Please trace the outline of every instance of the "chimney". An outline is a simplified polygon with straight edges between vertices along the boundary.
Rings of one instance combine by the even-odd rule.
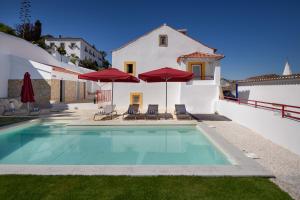
[[[178,29],[177,31],[185,35],[187,35],[187,29]]]
[[[62,38],[62,35],[59,35],[59,38]]]

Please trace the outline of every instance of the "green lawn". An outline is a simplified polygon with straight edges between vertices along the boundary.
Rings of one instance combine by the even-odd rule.
[[[25,121],[35,119],[31,117],[0,117],[0,127],[3,126],[11,124]]]
[[[213,177],[209,178],[197,177],[175,176],[139,177],[115,176],[28,176],[6,175],[0,177],[0,199],[6,200],[13,199],[28,199],[32,200],[37,199],[57,200],[62,199],[90,199],[113,200],[130,200],[151,199],[155,200],[166,199],[174,200],[225,199],[236,200],[247,199],[261,199],[265,200],[286,199],[291,199],[286,193],[282,191],[274,184],[267,179],[263,178],[247,178]]]

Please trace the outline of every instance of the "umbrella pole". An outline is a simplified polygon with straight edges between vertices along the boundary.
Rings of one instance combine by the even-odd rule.
[[[165,106],[166,104],[165,113],[165,119],[167,119],[167,79],[165,83],[166,83],[166,99]]]
[[[113,119],[113,93],[114,85],[114,81],[112,81],[112,94],[111,107],[112,111],[111,109],[111,119]]]
[[[28,115],[30,112],[30,106],[28,101],[27,103],[27,107]]]

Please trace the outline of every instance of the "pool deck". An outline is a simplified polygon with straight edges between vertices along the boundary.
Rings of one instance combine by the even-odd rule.
[[[47,120],[47,122],[59,122],[68,123],[67,126],[107,126],[116,125],[120,126],[131,125],[135,126],[140,125],[193,125],[198,127],[220,150],[224,152],[232,163],[232,165],[151,165],[14,165],[0,164],[0,174],[27,174],[50,175],[123,175],[142,176],[165,175],[177,175],[200,176],[249,176],[274,177],[274,175],[252,159],[245,156],[242,151],[239,150],[228,142],[210,126],[196,120],[123,120],[121,116],[113,120],[97,121],[92,121],[90,114],[82,115],[78,119],[78,115],[74,114],[73,116],[45,117],[41,120]],[[19,126],[25,125],[28,126],[29,122],[25,123],[20,123]],[[36,123],[40,120],[33,120],[32,123]]]

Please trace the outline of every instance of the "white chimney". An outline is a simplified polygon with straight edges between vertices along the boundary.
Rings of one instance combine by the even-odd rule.
[[[292,73],[290,66],[288,62],[289,61],[287,61],[284,68],[283,75],[291,75]]]
[[[183,34],[187,35],[187,29],[178,29],[177,31]]]

